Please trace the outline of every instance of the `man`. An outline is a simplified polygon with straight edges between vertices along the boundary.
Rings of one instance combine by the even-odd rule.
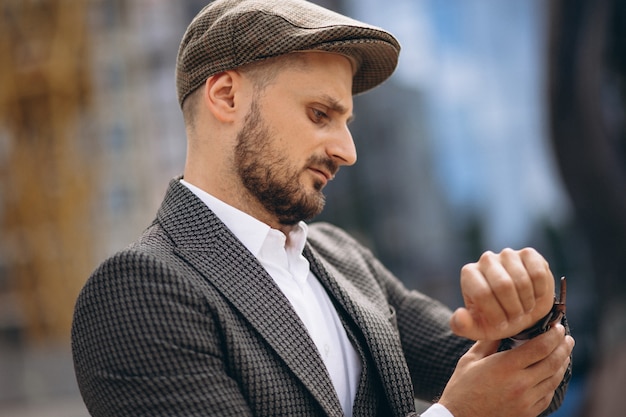
[[[511,350],[497,352],[502,339],[513,336],[543,318],[552,307],[555,283],[545,260],[532,249],[484,254],[478,262],[462,268],[461,283],[466,306],[453,313],[437,302],[403,287],[369,252],[341,230],[328,224],[304,224],[323,209],[323,189],[341,167],[356,163],[355,146],[347,126],[352,116],[352,96],[380,84],[394,71],[399,51],[398,42],[388,33],[300,0],[217,0],[198,14],[182,40],[177,63],[177,87],[187,131],[188,151],[183,178],[172,181],[155,220],[136,243],[105,261],[89,279],[77,302],[72,335],[76,375],[86,404],[93,416],[343,416],[415,416],[414,396],[435,402],[422,416],[535,416],[555,409],[562,401],[569,375],[569,357],[574,343],[561,324]]]

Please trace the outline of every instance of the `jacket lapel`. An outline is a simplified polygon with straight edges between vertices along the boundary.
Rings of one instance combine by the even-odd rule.
[[[308,244],[303,255],[309,260],[312,270],[331,295],[347,313],[362,333],[384,388],[385,394],[395,415],[404,416],[414,411],[414,398],[412,384],[399,337],[389,322],[389,312],[383,312],[355,288],[352,283],[331,265],[323,260]]]
[[[177,180],[172,180],[157,218],[177,245],[176,252],[188,262],[222,293],[282,359],[287,367],[299,378],[330,416],[342,414],[341,407],[333,386],[324,364],[306,329],[286,298],[259,262],[215,215],[192,193]]]

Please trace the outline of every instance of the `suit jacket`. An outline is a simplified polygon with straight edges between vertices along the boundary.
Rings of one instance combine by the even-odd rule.
[[[294,309],[258,261],[208,208],[176,179],[172,181],[154,222],[134,244],[105,261],[88,280],[77,301],[72,330],[72,348],[76,374],[81,393],[92,416],[342,416],[342,410],[321,357]],[[311,224],[304,255],[332,299],[349,336],[361,358],[363,369],[354,406],[354,416],[415,416],[414,395],[430,401],[440,395],[457,362],[473,342],[454,336],[449,329],[450,310],[418,292],[407,290],[375,257],[341,230],[328,224]],[[564,383],[553,400],[552,408],[559,406],[565,389]]]

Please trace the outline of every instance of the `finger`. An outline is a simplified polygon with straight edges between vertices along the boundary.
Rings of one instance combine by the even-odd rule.
[[[552,401],[555,391],[561,383],[570,363],[570,357],[568,356],[565,361],[563,361],[559,370],[553,373],[548,377],[540,382],[534,387],[530,388],[535,396],[539,398],[533,407],[536,411],[534,415],[536,415],[546,409]]]
[[[470,364],[484,359],[496,353],[497,353],[500,343],[500,341],[478,341],[461,357],[457,366],[460,367],[466,366]]]
[[[453,314],[450,321],[450,325],[451,329],[456,335],[469,338],[475,340],[474,337],[470,337],[476,332],[476,326],[472,317],[469,311],[465,308],[461,307],[456,310]]]
[[[538,374],[539,379],[543,379],[554,373],[562,361],[568,356],[571,351],[569,341],[565,339],[565,329],[561,324],[557,324],[548,331],[530,340],[524,344],[515,349],[520,350],[523,354],[519,356],[520,366]]]
[[[505,269],[513,281],[517,292],[517,296],[521,305],[523,313],[528,313],[535,307],[535,297],[533,283],[527,271],[519,251],[515,251],[510,249],[504,249],[500,254],[502,264]]]
[[[561,382],[570,362],[570,357],[573,341],[570,336],[563,336],[563,326],[555,327],[550,332],[531,340],[526,344],[511,351],[503,352],[512,354],[506,360],[507,364],[511,365],[515,370],[518,365],[524,366],[524,362],[528,362],[530,355],[540,353],[539,356],[543,356],[542,350],[549,352],[544,358],[525,368],[520,376],[520,381],[526,381],[521,383],[530,400],[529,407],[532,415],[537,415],[548,407],[557,388]],[[550,338],[557,340],[557,347],[550,352]],[[523,349],[531,342],[537,345],[529,349]]]
[[[551,307],[554,299],[554,279],[547,262],[538,252],[531,248],[525,248],[520,251],[520,256],[522,261],[531,281],[533,288],[534,296],[536,303],[536,310],[533,314],[533,318],[537,320],[547,314]]]
[[[472,346],[468,352],[474,355],[475,359],[481,359],[489,356],[497,352],[500,345],[500,340],[490,341],[479,340]]]
[[[495,340],[500,341],[501,337],[497,336],[493,336],[493,332],[489,333],[485,331],[484,327],[482,326],[474,319],[472,315],[467,308],[460,307],[452,314],[450,321],[450,327],[453,333],[459,336],[476,341],[481,340]]]
[[[552,376],[564,373],[569,365],[574,344],[574,340],[571,336],[567,335],[562,339],[561,338],[558,345],[550,355],[538,362],[526,368],[531,372],[535,374],[538,380],[550,379]]]
[[[465,265],[462,269],[461,274],[461,285],[466,306],[472,315],[474,321],[480,326],[489,326],[500,329],[506,326],[507,322],[507,316],[493,290],[485,274],[489,267],[494,265],[493,253],[489,252],[482,255],[478,263]]]
[[[495,261],[484,266],[483,273],[488,284],[494,296],[505,316],[507,321],[514,321],[523,315],[524,309],[519,297],[515,281],[509,272],[499,258]]]

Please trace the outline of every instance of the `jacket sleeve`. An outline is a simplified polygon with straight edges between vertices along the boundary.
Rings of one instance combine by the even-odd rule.
[[[417,397],[427,401],[435,401],[442,393],[460,358],[472,345],[473,341],[456,336],[450,331],[449,323],[452,312],[444,305],[416,291],[409,291],[380,265],[381,273],[386,275],[385,280],[390,301],[395,306],[400,335]],[[562,404],[572,374],[571,362],[560,384],[556,390],[550,405],[540,416],[546,416],[557,410]],[[566,333],[570,333],[566,318],[562,318]]]
[[[407,289],[402,283],[375,259],[373,264],[378,272],[379,277],[384,277],[381,281],[385,287],[389,303],[395,309],[397,324],[405,356],[414,386],[414,391],[417,398],[425,401],[432,402],[436,401],[442,393],[460,358],[472,345],[473,341],[456,336],[450,329],[449,322],[452,313],[450,309],[441,303],[417,291]]]
[[[252,416],[251,412],[237,383],[229,375],[220,347],[219,327],[209,304],[191,284],[162,262],[144,252],[125,251],[108,260],[95,271],[80,294],[76,305],[72,330],[72,349],[76,375],[81,394],[90,413],[95,417],[211,415],[220,416]]]
[[[369,272],[374,276],[383,292],[389,305],[395,312],[395,317],[405,357],[414,387],[415,396],[424,401],[435,402],[442,393],[460,358],[473,345],[473,341],[456,336],[450,329],[449,323],[452,311],[441,303],[417,291],[407,289],[372,253],[340,229],[327,224],[318,224],[314,229],[328,237],[327,242],[332,242],[337,246],[326,251],[326,255],[330,258],[335,254],[342,254],[349,250],[353,256],[362,258],[368,265]],[[560,408],[571,376],[571,366],[556,391],[551,404],[540,416],[545,416]],[[567,332],[570,331],[564,318]],[[344,255],[334,255],[339,258]]]

